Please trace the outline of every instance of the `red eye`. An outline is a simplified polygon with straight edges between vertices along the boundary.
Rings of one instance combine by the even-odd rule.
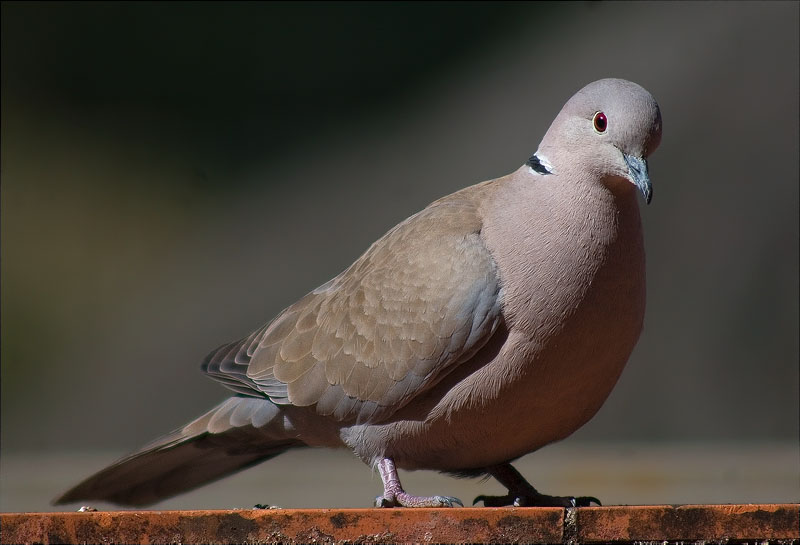
[[[608,123],[606,115],[602,112],[597,112],[594,116],[593,121],[594,127],[597,132],[602,133],[606,131],[607,127],[607,123]]]

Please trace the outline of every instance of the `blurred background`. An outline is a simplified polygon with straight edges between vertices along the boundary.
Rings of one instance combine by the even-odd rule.
[[[49,499],[114,459],[197,416],[227,396],[227,390],[201,375],[198,364],[212,348],[252,332],[302,295],[336,275],[389,228],[443,194],[517,169],[530,155],[564,102],[584,84],[603,77],[623,77],[640,83],[658,99],[664,120],[663,144],[649,162],[655,199],[643,212],[648,261],[648,308],[644,333],[615,391],[595,418],[568,440],[521,459],[520,468],[538,488],[548,493],[598,495],[606,504],[799,501],[800,497],[798,338],[798,86],[800,5],[796,2],[676,3],[2,3],[2,432],[0,447],[0,511],[50,510]],[[285,455],[242,474],[158,505],[162,508],[246,507],[265,502],[289,507],[368,506],[381,489],[380,479],[347,452],[309,450]],[[401,475],[409,491],[462,496],[501,492],[499,485],[418,472]]]

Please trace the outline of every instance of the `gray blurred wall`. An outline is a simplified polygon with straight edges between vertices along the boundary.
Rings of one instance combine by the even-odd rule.
[[[598,416],[575,435],[586,440],[797,440],[798,421],[798,3],[336,4],[260,4],[2,3],[2,448],[4,452],[45,449],[133,448],[205,411],[227,392],[200,374],[197,366],[207,352],[258,327],[296,299],[342,270],[387,229],[441,195],[514,170],[530,155],[565,100],[586,83],[606,76],[629,78],[645,86],[660,101],[664,122],[663,142],[650,164],[655,189],[653,203],[643,210],[648,258],[648,309],[644,334],[616,389]]]

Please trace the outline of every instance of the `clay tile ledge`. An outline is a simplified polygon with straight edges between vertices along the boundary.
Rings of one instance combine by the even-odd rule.
[[[369,543],[625,543],[644,542],[721,543],[800,543],[800,504],[748,504],[740,505],[621,506],[568,509],[551,508],[371,509],[285,509],[206,511],[140,511],[49,513],[0,513],[0,543],[216,543],[337,543],[346,544]]]

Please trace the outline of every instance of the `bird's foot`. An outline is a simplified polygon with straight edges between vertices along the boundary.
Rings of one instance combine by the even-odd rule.
[[[475,498],[473,505],[482,501],[484,505],[488,507],[512,506],[523,507],[533,506],[540,507],[590,507],[593,503],[600,507],[601,503],[597,498],[587,496],[576,497],[568,496],[551,496],[542,494],[526,481],[518,471],[509,463],[505,463],[487,468],[487,472],[508,489],[509,493],[503,496],[491,496],[481,495]]]
[[[458,498],[447,496],[416,496],[406,493],[403,489],[398,476],[394,462],[391,458],[383,458],[378,462],[377,466],[383,482],[384,487],[384,491],[383,495],[377,497],[375,503],[376,507],[453,507],[457,505],[463,507],[463,503]]]
[[[404,492],[400,492],[391,497],[381,496],[377,497],[375,503],[376,507],[452,507],[459,506],[463,507],[463,503],[458,498],[447,496],[415,496]]]
[[[495,496],[479,495],[473,502],[474,505],[481,501],[487,507],[499,507],[512,505],[518,507],[588,507],[595,503],[598,507],[603,504],[596,498],[587,496],[575,497],[567,496],[563,497],[557,496],[551,496],[540,494],[509,494],[502,496]]]

